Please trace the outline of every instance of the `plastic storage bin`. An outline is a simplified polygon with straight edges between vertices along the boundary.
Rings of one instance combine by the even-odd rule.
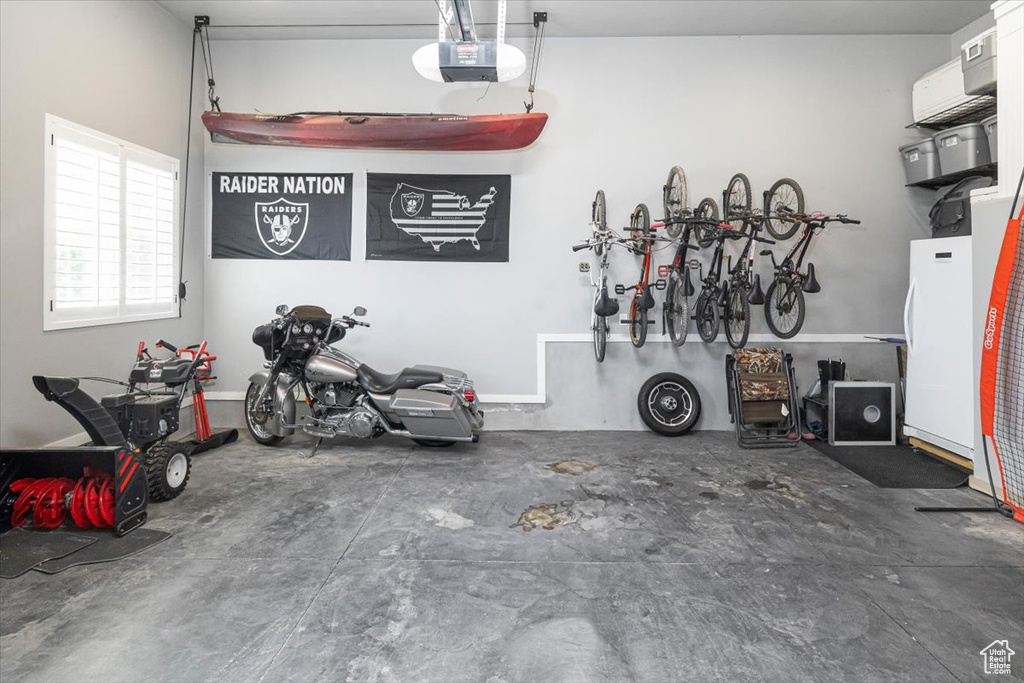
[[[962,46],[960,60],[964,84],[964,91],[966,95],[983,95],[995,92],[997,84],[996,75],[996,29],[992,28],[976,37]]]
[[[997,140],[997,116],[993,115],[982,120],[980,123],[988,138],[991,160],[993,163],[997,162],[997,153],[998,149]]]
[[[931,179],[941,175],[940,162],[936,146],[933,138],[926,138],[916,142],[901,146],[899,150],[903,160],[907,184],[912,184]]]
[[[988,138],[980,124],[973,123],[960,126],[934,134],[933,139],[938,150],[940,165],[944,174],[948,174],[963,171],[990,164],[991,160]]]
[[[968,101],[973,98],[965,94],[964,85],[964,76],[959,59],[954,59],[922,76],[914,83],[912,95],[912,107],[915,122],[919,122],[943,111]]]

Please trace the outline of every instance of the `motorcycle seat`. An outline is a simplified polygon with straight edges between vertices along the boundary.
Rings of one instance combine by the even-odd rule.
[[[442,373],[427,370],[418,367],[406,368],[395,374],[387,374],[381,373],[371,368],[365,364],[361,364],[356,371],[360,385],[369,392],[386,394],[393,393],[399,389],[407,389],[416,388],[426,384],[439,383],[443,381]]]

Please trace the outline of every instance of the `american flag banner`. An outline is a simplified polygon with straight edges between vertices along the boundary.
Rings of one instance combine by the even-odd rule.
[[[367,174],[367,219],[366,260],[468,261],[508,262],[509,236],[510,176],[455,175]]]

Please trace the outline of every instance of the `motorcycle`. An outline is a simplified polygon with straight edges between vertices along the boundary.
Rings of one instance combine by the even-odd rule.
[[[274,445],[297,430],[318,439],[309,456],[316,452],[324,438],[343,436],[366,439],[388,434],[409,438],[424,446],[449,446],[458,442],[477,442],[484,422],[472,382],[464,372],[448,368],[424,365],[409,367],[396,374],[383,374],[332,346],[356,326],[371,326],[350,316],[334,318],[322,307],[307,304],[290,309],[283,305],[276,308],[278,318],[253,330],[253,342],[264,350],[264,369],[251,375],[245,399],[245,417],[248,430],[257,444]],[[301,391],[310,413],[300,421],[296,420],[297,394]],[[366,309],[356,306],[352,316],[366,316]]]

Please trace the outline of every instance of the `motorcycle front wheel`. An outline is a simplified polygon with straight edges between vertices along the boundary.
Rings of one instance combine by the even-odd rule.
[[[261,416],[256,404],[262,385],[250,383],[245,399],[245,413],[246,425],[250,434],[255,441],[262,445],[273,445],[278,443],[284,438],[273,434],[266,428],[267,417]],[[266,405],[266,414],[268,417],[272,410],[272,406]],[[272,399],[269,395],[264,399],[264,403],[269,404]]]

